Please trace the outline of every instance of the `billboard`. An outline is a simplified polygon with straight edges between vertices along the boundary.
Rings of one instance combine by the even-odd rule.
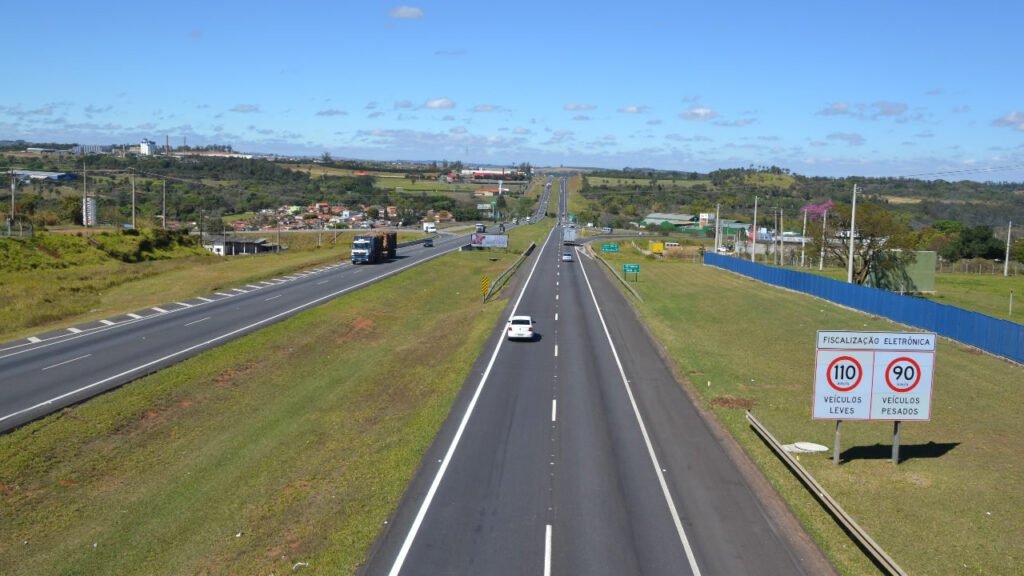
[[[483,248],[508,248],[508,235],[475,233],[471,235],[471,246]]]
[[[492,205],[488,203],[487,204],[483,203],[478,203],[476,207],[478,211],[488,211],[492,210]]]

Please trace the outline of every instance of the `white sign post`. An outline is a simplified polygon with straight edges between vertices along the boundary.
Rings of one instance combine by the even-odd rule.
[[[843,420],[894,420],[893,462],[898,463],[900,421],[929,421],[936,336],[930,333],[859,332],[818,331],[812,418],[837,420],[833,462],[838,465],[839,453],[840,425]]]

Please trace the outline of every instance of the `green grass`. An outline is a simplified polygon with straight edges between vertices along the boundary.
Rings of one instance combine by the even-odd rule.
[[[304,574],[353,573],[407,485],[506,302],[479,303],[479,276],[498,274],[516,255],[473,252],[453,254],[414,269],[42,420],[0,438],[0,573],[12,576],[32,574],[285,574],[298,562],[309,562]]]
[[[1004,277],[1000,275],[956,273],[936,274],[936,294],[927,296],[930,300],[975,311],[994,317],[1024,323],[1024,276],[1012,276]],[[1015,300],[1011,317],[1010,313],[1010,295],[1011,291]]]
[[[910,574],[1019,574],[1024,558],[1021,542],[1024,519],[1024,448],[1020,435],[1020,406],[1024,403],[1023,368],[940,339],[935,362],[932,421],[904,424],[901,435],[902,453],[907,460],[895,467],[889,460],[893,428],[887,423],[849,422],[843,426],[842,450],[856,449],[865,455],[834,467],[830,455],[802,455],[801,462],[894,559]],[[718,417],[762,469],[843,574],[874,573],[873,567],[749,428],[742,414],[748,406],[782,442],[810,441],[832,447],[833,422],[810,420],[816,329],[906,331],[903,327],[834,306],[819,300],[773,288],[733,274],[680,260],[660,261],[639,256],[624,246],[624,254],[607,256],[617,271],[623,262],[641,262],[642,268],[636,287],[644,300],[638,309],[701,402]]]
[[[333,232],[324,231],[319,250],[315,233],[283,233],[282,240],[290,249],[282,253],[224,258],[205,255],[135,263],[125,263],[106,258],[96,249],[84,254],[58,246],[49,252],[62,256],[57,261],[70,263],[67,267],[6,272],[0,276],[0,298],[5,304],[0,310],[0,341],[26,336],[156,305],[207,294],[226,287],[240,285],[340,260],[347,257],[351,234],[339,233],[335,242]],[[273,242],[275,234],[263,234]],[[404,233],[399,241],[408,239]]]
[[[612,188],[616,188],[631,189],[636,186],[646,188],[650,186],[650,179],[620,178],[615,178],[587,176],[590,186],[602,186]],[[683,189],[692,187],[698,184],[711,185],[711,180],[694,180],[678,179],[674,181],[670,179],[657,179],[656,184],[666,188],[676,188]]]

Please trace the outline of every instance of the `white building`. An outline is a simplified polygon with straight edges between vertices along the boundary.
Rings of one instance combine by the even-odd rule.
[[[151,156],[155,154],[157,150],[156,143],[153,141],[146,139],[142,139],[140,144],[140,148],[139,153],[144,156]]]

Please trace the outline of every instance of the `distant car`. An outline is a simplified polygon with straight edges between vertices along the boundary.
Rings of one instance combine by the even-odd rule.
[[[571,262],[573,261],[573,257],[571,252],[563,252],[561,259],[564,262]]]
[[[507,324],[507,338],[510,340],[516,339],[533,340],[534,336],[533,327],[534,322],[530,316],[524,315],[517,315],[510,318]]]
[[[428,238],[423,241],[423,247],[432,247],[434,246],[432,238]]]

